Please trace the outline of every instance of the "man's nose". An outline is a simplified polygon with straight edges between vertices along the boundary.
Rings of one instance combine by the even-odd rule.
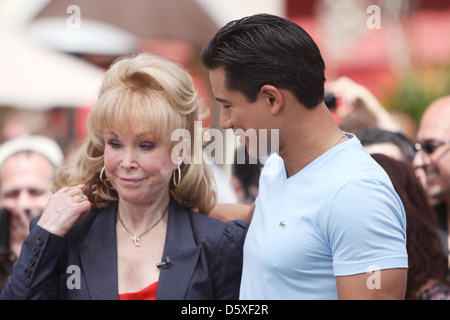
[[[220,124],[223,129],[227,129],[232,128],[231,116],[230,115],[228,110],[224,109],[221,110],[220,119]]]
[[[34,201],[32,196],[29,192],[25,191],[21,191],[18,197],[17,202],[17,209],[24,213],[28,216],[30,217],[32,210],[34,206]]]
[[[425,167],[431,164],[432,161],[431,160],[430,156],[426,154],[423,150],[418,150],[415,155],[413,161],[413,166],[417,168],[418,167]]]

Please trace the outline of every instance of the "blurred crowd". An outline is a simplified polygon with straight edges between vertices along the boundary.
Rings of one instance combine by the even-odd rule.
[[[448,284],[450,273],[449,253],[450,199],[450,96],[441,97],[428,106],[416,130],[388,112],[368,89],[346,77],[326,84],[327,104],[342,130],[356,134],[364,147],[387,172],[404,204],[407,218],[407,246],[409,261],[407,299],[449,299],[450,291]],[[14,111],[3,117],[0,134],[0,242],[0,290],[3,286],[27,234],[30,220],[42,212],[52,192],[52,181],[56,169],[70,157],[68,145],[62,146],[55,133],[50,130],[48,119],[39,112]],[[219,194],[219,203],[233,203],[248,206],[254,202],[258,192],[258,181],[262,163],[251,164],[248,157],[245,163],[232,165],[230,178],[218,165],[215,171]],[[232,219],[223,215],[222,220]]]

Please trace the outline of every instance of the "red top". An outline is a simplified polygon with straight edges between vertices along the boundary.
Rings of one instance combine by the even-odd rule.
[[[119,294],[119,300],[155,300],[157,290],[158,282],[154,282],[140,291],[129,293]]]

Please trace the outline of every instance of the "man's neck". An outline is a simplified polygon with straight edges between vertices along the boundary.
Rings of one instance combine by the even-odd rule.
[[[336,145],[347,140],[335,122],[325,105],[319,105],[313,110],[304,110],[300,117],[290,119],[282,133],[279,155],[283,158],[286,170],[287,177],[291,177],[300,171],[320,156]],[[295,122],[293,119],[299,119]]]

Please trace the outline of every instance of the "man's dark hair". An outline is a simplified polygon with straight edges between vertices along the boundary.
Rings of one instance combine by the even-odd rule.
[[[258,93],[262,86],[268,84],[280,88],[290,90],[306,108],[312,109],[324,99],[325,65],[317,45],[304,29],[292,22],[283,18],[266,14],[259,14],[230,22],[220,29],[213,39],[206,44],[202,51],[202,60],[207,69],[215,69],[223,66],[226,73],[226,89],[231,90],[237,90],[244,94],[249,102],[254,102]]]

